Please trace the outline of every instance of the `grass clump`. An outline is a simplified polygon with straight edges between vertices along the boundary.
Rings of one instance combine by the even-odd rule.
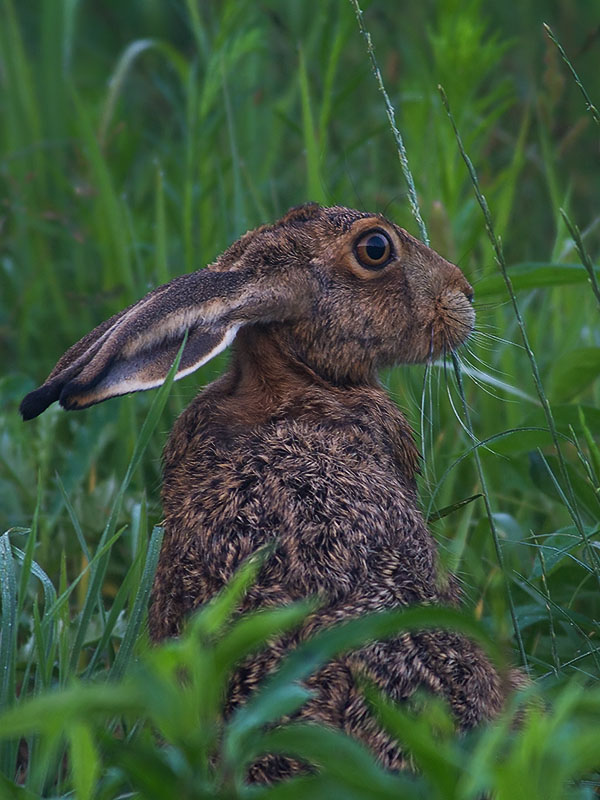
[[[468,633],[494,649],[490,639],[467,614],[428,607],[374,614],[322,632],[294,650],[249,701],[224,720],[222,710],[226,689],[233,667],[274,638],[298,626],[312,610],[309,602],[236,617],[235,607],[260,567],[261,553],[243,566],[227,588],[193,618],[182,637],[151,649],[144,649],[122,679],[103,682],[76,680],[58,690],[40,692],[0,715],[0,747],[17,762],[25,788],[17,792],[5,776],[0,786],[10,796],[75,796],[85,798],[143,797],[232,798],[320,797],[387,798],[407,797],[474,798],[493,790],[498,798],[512,798],[520,785],[531,798],[590,798],[591,785],[573,782],[595,766],[600,755],[597,728],[600,717],[600,692],[569,683],[551,708],[543,703],[534,686],[517,698],[497,722],[458,738],[444,703],[423,697],[412,711],[394,706],[370,686],[364,687],[368,701],[384,727],[398,739],[419,771],[419,775],[392,775],[382,770],[368,752],[341,732],[295,721],[273,727],[284,714],[294,714],[312,694],[298,683],[337,654],[371,640],[418,628],[448,625]],[[283,753],[313,768],[275,786],[262,787],[246,783],[247,769],[264,753]],[[117,660],[108,674],[114,677]]]

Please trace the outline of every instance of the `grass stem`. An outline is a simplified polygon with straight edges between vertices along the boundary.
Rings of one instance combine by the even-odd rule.
[[[479,453],[479,448],[477,445],[473,450],[473,454],[479,479],[488,521],[499,566],[503,575],[510,615],[519,652],[525,670],[529,673],[529,666],[523,640],[520,629],[510,582],[510,576],[508,575],[492,508],[485,475]],[[457,355],[453,351],[451,355],[453,363],[457,386],[463,409],[467,429],[473,436],[473,428],[468,403],[467,405],[462,378],[462,372]]]
[[[408,194],[411,211],[417,223],[423,243],[429,245],[429,238],[425,224],[422,217],[412,174],[409,165],[403,138],[396,124],[395,111],[385,87],[379,66],[377,62],[371,37],[364,24],[363,13],[357,0],[350,0],[355,12],[360,32],[365,40],[368,54],[378,87],[383,97],[387,115],[396,144],[403,174],[408,188]]]
[[[589,281],[599,305],[600,305],[600,287],[598,283],[595,267],[583,243],[582,237],[580,232],[578,226],[571,221],[565,210],[561,208],[560,211],[562,217],[574,242],[581,261],[589,276]]]
[[[523,343],[529,359],[530,367],[537,393],[545,415],[559,463],[561,475],[565,486],[565,492],[570,502],[570,509],[574,523],[582,539],[590,564],[595,572],[597,580],[600,586],[600,571],[598,563],[598,557],[588,541],[569,476],[566,462],[559,443],[559,436],[551,406],[544,389],[536,359],[530,343],[526,328],[507,268],[500,239],[496,236],[488,204],[480,188],[476,171],[465,149],[449,105],[449,101],[443,88],[440,84],[438,90],[452,126],[460,152],[468,171],[476,197],[483,214],[486,230],[494,251],[496,261],[509,294]]]
[[[592,102],[587,91],[584,86],[564,49],[550,27],[545,23],[542,24],[548,36],[557,48],[563,60],[566,64],[571,72],[575,81],[583,96],[586,104],[586,109],[591,113],[593,118],[597,125],[600,125],[600,113],[596,107]]]

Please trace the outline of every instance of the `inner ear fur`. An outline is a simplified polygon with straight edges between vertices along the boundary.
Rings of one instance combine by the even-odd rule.
[[[163,383],[175,359],[186,333],[187,339],[175,379],[181,378],[197,369],[230,344],[242,324],[285,318],[286,306],[293,305],[293,292],[268,280],[258,280],[243,270],[218,272],[205,269],[179,277],[154,290],[136,303],[102,323],[70,348],[60,359],[42,386],[27,395],[21,403],[20,410],[24,420],[36,417],[57,399],[67,410],[81,409],[115,396],[156,387]]]

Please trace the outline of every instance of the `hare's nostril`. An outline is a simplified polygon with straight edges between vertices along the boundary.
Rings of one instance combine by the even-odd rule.
[[[472,304],[473,304],[474,300],[474,294],[473,290],[468,290],[470,291],[465,291],[464,293],[468,301]]]

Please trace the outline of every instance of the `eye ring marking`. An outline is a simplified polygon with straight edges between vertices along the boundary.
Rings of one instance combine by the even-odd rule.
[[[387,233],[383,230],[379,228],[374,228],[362,233],[355,243],[354,248],[354,254],[359,264],[364,268],[370,270],[379,270],[386,266],[394,255],[392,243]]]

